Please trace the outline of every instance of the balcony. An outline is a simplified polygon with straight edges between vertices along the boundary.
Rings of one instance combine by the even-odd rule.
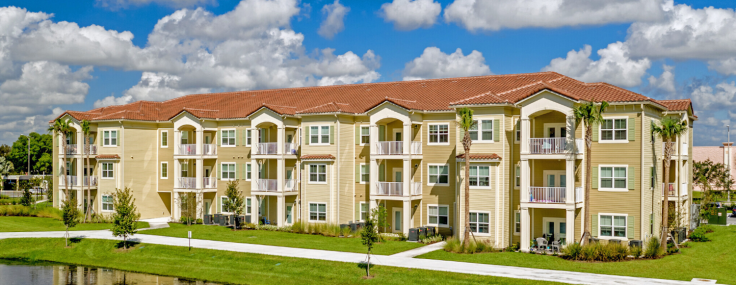
[[[98,178],[95,176],[85,176],[83,180],[83,186],[90,186],[90,187],[94,186],[98,186]]]
[[[77,176],[71,175],[63,175],[59,177],[59,184],[62,186],[66,185],[69,186],[76,186],[78,181]]]
[[[384,141],[376,143],[376,147],[375,154],[380,155],[400,155],[404,154],[403,151],[403,141]],[[420,148],[421,150],[421,145]]]
[[[377,182],[376,187],[376,191],[371,195],[382,196],[403,196],[403,182]]]
[[[264,155],[272,155],[277,154],[277,143],[256,143],[255,152],[255,154]]]
[[[284,186],[284,191],[287,192],[291,192],[296,191],[296,180],[292,179],[286,179]]]
[[[97,155],[97,146],[95,145],[86,145],[84,148],[84,154],[87,155]]]
[[[279,191],[278,190],[278,183],[276,179],[257,179],[256,182],[256,191],[273,192]]]
[[[185,189],[196,189],[196,178],[194,177],[180,177],[178,180],[178,184],[176,188]]]
[[[421,155],[422,153],[422,143],[421,141],[419,142],[411,142],[411,154],[416,155]]]
[[[529,202],[532,203],[555,204],[562,203],[566,203],[566,187],[529,187]]]
[[[68,155],[73,155],[78,153],[77,151],[78,149],[77,144],[67,144],[65,147],[65,153]]]
[[[178,154],[181,155],[196,155],[197,153],[197,145],[195,144],[180,144],[178,148],[179,148],[179,150]]]
[[[292,143],[285,143],[284,146],[284,152],[285,154],[296,155],[297,153],[297,148],[296,144]]]
[[[216,178],[208,177],[204,177],[203,180],[203,188],[208,189],[216,189],[217,187],[217,182]]]
[[[217,149],[215,144],[203,144],[203,154],[206,155],[217,155]]]
[[[563,154],[567,152],[567,138],[529,138],[529,148],[531,154]]]

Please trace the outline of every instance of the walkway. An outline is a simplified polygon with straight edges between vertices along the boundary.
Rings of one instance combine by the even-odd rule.
[[[377,265],[430,270],[460,273],[559,282],[577,284],[609,284],[613,285],[628,284],[694,284],[692,282],[597,274],[505,266],[425,259],[417,259],[396,254],[391,256],[379,255],[373,255],[370,260]],[[191,246],[197,248],[279,256],[322,260],[353,263],[358,263],[365,260],[365,254],[308,249],[226,242],[192,239]],[[132,240],[143,243],[187,247],[189,243],[189,239],[140,234],[136,234]],[[62,238],[65,232],[9,232],[0,234],[0,239],[11,238]],[[70,232],[70,237],[114,240],[123,240],[112,236],[109,230],[100,231],[78,231]]]

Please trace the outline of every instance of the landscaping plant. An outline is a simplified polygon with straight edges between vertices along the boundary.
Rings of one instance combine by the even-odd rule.
[[[223,202],[223,207],[229,212],[235,213],[236,217],[242,215],[244,210],[245,199],[243,196],[242,191],[239,191],[238,188],[239,180],[233,180],[228,182],[226,192],[227,200]],[[234,229],[239,229],[237,217],[235,221]]]
[[[652,121],[652,133],[660,137],[664,143],[664,176],[663,183],[669,183],[669,172],[672,160],[670,159],[674,150],[672,140],[676,141],[679,136],[687,130],[687,122],[670,117],[664,117],[661,121],[661,126],[659,126]],[[668,212],[669,204],[665,198],[662,207],[662,222],[661,236],[660,240],[667,241],[668,229],[669,224],[668,222],[669,216]],[[664,251],[667,242],[665,242],[660,245]],[[677,189],[677,197],[680,197],[679,186]],[[667,191],[664,191],[664,195],[667,195]]]
[[[57,136],[61,136],[61,147],[60,149],[63,156],[63,161],[66,162],[67,160],[65,143],[67,134],[72,130],[69,124],[69,120],[62,120],[61,118],[57,118],[52,125],[48,128],[48,132],[52,132],[54,136],[53,139],[56,140]],[[66,163],[61,163],[61,169],[59,175],[65,180],[64,187],[64,193],[65,197],[69,197],[68,188],[69,184],[66,180],[66,174],[67,172],[66,167]]]
[[[89,169],[90,162],[89,155],[91,151],[91,147],[89,144],[88,137],[90,134],[90,122],[87,120],[82,120],[81,125],[84,137],[84,153],[86,157],[85,169]],[[87,183],[87,194],[86,198],[87,204],[87,208],[85,214],[85,223],[89,219],[92,208],[91,189],[91,182],[92,176],[91,178],[91,173],[86,173],[88,180],[89,178],[89,183]]]
[[[76,207],[77,203],[76,198],[74,198],[67,196],[67,200],[63,202],[62,208],[64,225],[66,226],[66,230],[65,237],[66,245],[68,248],[69,229],[74,227],[77,225],[80,214]]]
[[[464,161],[464,204],[464,231],[463,235],[464,247],[469,247],[470,231],[470,213],[469,211],[470,205],[469,201],[470,191],[469,179],[470,175],[469,171],[470,165],[470,150],[472,143],[469,131],[475,127],[477,130],[477,122],[473,120],[473,111],[469,108],[465,107],[458,110],[459,121],[457,123],[460,128],[464,133],[462,140],[465,158]]]
[[[644,250],[644,257],[647,258],[654,259],[659,257],[663,255],[663,251],[660,245],[660,240],[656,237],[651,237],[648,241]]]
[[[135,205],[135,200],[132,196],[130,189],[126,187],[124,190],[116,189],[116,192],[113,196],[113,206],[114,208],[112,234],[117,237],[123,237],[123,245],[126,250],[127,248],[127,241],[128,237],[136,233],[137,233],[137,221],[140,217],[140,213],[137,213],[137,208]]]
[[[361,243],[367,247],[367,254],[365,263],[366,277],[370,277],[370,264],[371,252],[374,246],[379,240],[378,230],[376,226],[377,216],[375,211],[365,222],[365,226],[363,228],[361,232]]]

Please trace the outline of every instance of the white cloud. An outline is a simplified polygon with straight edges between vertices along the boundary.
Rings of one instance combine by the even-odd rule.
[[[673,0],[629,0],[621,1],[599,0],[502,0],[490,1],[468,0],[456,0],[445,8],[444,18],[447,23],[454,22],[471,31],[482,30],[496,31],[505,28],[519,28],[534,27],[553,28],[567,26],[594,25],[601,25],[611,23],[624,23],[638,21],[649,21],[658,20],[663,17],[663,5]]]
[[[649,68],[651,64],[649,59],[634,60],[629,57],[629,53],[625,45],[619,41],[608,45],[606,48],[598,50],[597,54],[601,57],[597,61],[590,58],[592,50],[591,46],[586,45],[579,51],[572,50],[568,53],[566,58],[556,58],[551,61],[550,64],[542,69],[544,71],[555,71],[585,82],[605,82],[616,85],[626,87],[633,87],[641,84],[641,79]]]
[[[698,111],[702,112],[706,111],[723,110],[727,110],[736,107],[736,83],[732,81],[731,83],[723,82],[717,84],[714,88],[708,85],[702,85],[694,89],[691,94],[692,101]]]
[[[434,25],[442,9],[440,4],[431,0],[395,0],[391,3],[385,3],[381,5],[382,17],[389,22],[393,22],[396,29],[401,30],[412,30],[420,28],[427,28]]]
[[[154,3],[159,5],[166,6],[174,8],[180,8],[197,6],[212,5],[216,5],[218,1],[212,0],[96,0],[96,5],[100,7],[106,8],[112,10],[116,10],[137,7],[148,5]]]
[[[671,93],[675,93],[675,89],[674,66],[670,66],[665,64],[663,66],[663,70],[662,74],[658,77],[650,76],[648,80],[651,87],[657,88]]]
[[[339,0],[335,0],[333,4],[324,5],[322,12],[325,18],[321,24],[319,29],[318,34],[325,38],[330,39],[334,38],[335,35],[343,30],[344,30],[344,19],[346,15],[350,10],[350,8],[346,7],[339,3]]]
[[[489,66],[485,64],[485,59],[480,51],[473,50],[468,56],[463,55],[462,51],[459,47],[453,54],[446,54],[436,47],[427,47],[422,54],[422,55],[407,63],[403,72],[403,80],[412,80],[438,78],[459,77],[485,75],[491,74]]]

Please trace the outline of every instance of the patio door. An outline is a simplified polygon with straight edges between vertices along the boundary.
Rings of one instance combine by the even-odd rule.
[[[543,217],[543,233],[553,237],[553,238],[550,242],[559,240],[563,245],[566,244],[566,222],[565,218],[559,218]]]
[[[394,175],[394,182],[404,182],[402,181],[403,177],[402,168],[395,168],[393,169]]]
[[[544,126],[545,127],[544,132],[544,136],[548,138],[562,138],[566,137],[567,128],[566,127],[564,123],[545,123]]]
[[[402,223],[401,225],[402,219],[402,208],[393,208],[393,215],[392,232],[397,233],[401,233],[402,231]]]
[[[285,222],[287,225],[291,225],[293,222],[293,204],[287,204],[285,208],[286,209]]]
[[[204,199],[204,215],[211,214],[211,206],[212,202],[211,199]]]
[[[544,170],[543,173],[545,178],[543,184],[544,182],[544,187],[566,187],[566,172],[563,170]]]

